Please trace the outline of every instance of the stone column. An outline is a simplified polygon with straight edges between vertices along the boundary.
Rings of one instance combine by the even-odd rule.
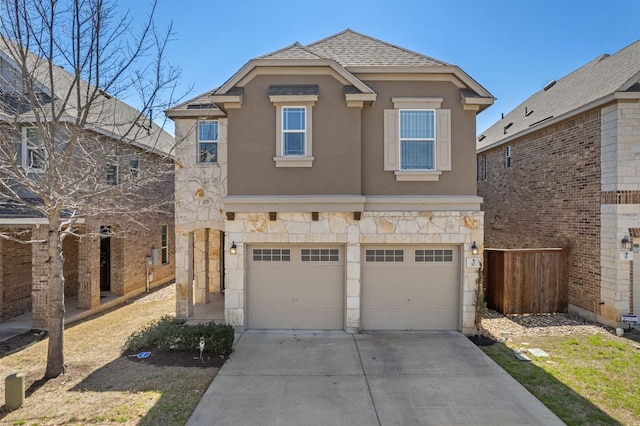
[[[49,285],[47,261],[49,256],[47,243],[48,239],[47,229],[43,226],[37,226],[32,228],[31,235],[32,240],[45,242],[35,242],[31,244],[32,252],[32,327],[38,329],[46,329],[48,317],[48,298],[47,294]]]
[[[177,227],[175,236],[176,258],[175,262],[176,274],[176,317],[181,318],[190,318],[193,314],[193,285],[194,275],[193,270],[194,252],[193,248],[194,242],[193,232],[184,231]]]

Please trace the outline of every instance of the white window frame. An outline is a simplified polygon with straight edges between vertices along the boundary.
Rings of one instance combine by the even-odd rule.
[[[271,95],[270,100],[276,109],[276,143],[274,160],[276,167],[312,167],[314,159],[313,154],[313,122],[312,118],[313,112],[313,107],[318,99],[318,95]],[[283,109],[288,108],[301,108],[305,108],[305,139],[304,156],[298,156],[284,155]]]
[[[22,166],[24,170],[28,173],[42,173],[45,169],[41,167],[32,167],[30,159],[31,159],[31,152],[34,151],[41,150],[42,152],[43,162],[46,162],[47,158],[47,153],[44,144],[44,140],[40,134],[38,129],[33,126],[22,127],[22,142],[21,146],[22,154]],[[35,131],[40,137],[40,146],[37,148],[32,148],[29,143],[30,141],[28,133],[32,130]]]
[[[167,224],[163,224],[161,227],[161,261],[163,265],[169,264],[169,228]]]
[[[506,168],[510,168],[511,167],[512,159],[512,145],[511,147],[510,145],[506,147],[505,158],[505,166]]]
[[[219,162],[219,145],[220,125],[219,120],[198,120],[197,125],[197,164],[207,165],[218,164]],[[216,135],[216,139],[205,139],[201,138],[200,129],[201,124],[205,123],[215,123],[217,128]],[[214,161],[202,161],[202,148],[201,148],[203,144],[211,144],[215,145],[216,154]]]
[[[280,127],[282,144],[280,155],[283,157],[306,157],[307,139],[307,125],[306,120],[308,112],[306,106],[281,106],[281,123]],[[296,129],[285,129],[285,123],[286,111],[291,109],[295,109],[302,110],[304,114],[304,127],[302,130]],[[286,134],[303,134],[303,141],[302,154],[286,154]]]
[[[443,97],[392,97],[393,109],[384,109],[384,161],[384,170],[394,172],[396,181],[438,181],[442,172],[451,170],[451,109],[442,109]],[[434,125],[436,127],[434,149],[434,169],[407,170],[401,168],[400,116],[400,110],[435,110]]]
[[[133,153],[135,154],[131,154],[129,162],[129,171],[132,178],[136,178],[139,176],[140,166],[140,158],[139,154]]]
[[[436,145],[437,126],[436,113],[435,109],[399,109],[398,114],[398,149],[399,171],[431,172],[436,171],[437,146]],[[409,111],[418,111],[433,112],[433,118],[434,134],[432,138],[402,138],[401,117],[403,112],[407,112]],[[426,143],[431,142],[432,146],[432,168],[416,169],[404,168],[402,161],[402,145],[403,141],[423,141]]]
[[[119,170],[119,161],[117,148],[112,148],[106,157],[106,174],[105,178],[108,185],[116,186],[120,183]],[[113,173],[115,177],[115,181],[109,180],[111,167],[113,167]]]

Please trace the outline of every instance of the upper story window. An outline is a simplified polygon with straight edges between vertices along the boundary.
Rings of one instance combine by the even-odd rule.
[[[391,98],[395,108],[384,110],[384,171],[394,171],[396,181],[438,181],[442,172],[451,170],[451,111],[447,109],[441,109],[443,98],[417,97],[408,98]]]
[[[218,162],[218,120],[204,120],[198,122],[198,130],[197,134],[198,142],[198,162],[202,164],[214,164]]]
[[[106,180],[109,185],[118,185],[119,181],[118,164],[118,156],[116,148],[112,148],[109,152],[106,159],[107,160],[106,169]]]
[[[45,167],[46,155],[43,138],[37,128],[33,127],[26,127],[22,129],[22,166],[25,171],[39,173],[43,171]]]
[[[306,107],[282,107],[282,156],[305,156],[306,150]]]
[[[306,85],[270,85],[269,90],[269,98],[276,110],[276,117],[275,154],[274,159],[276,167],[311,167],[314,159],[313,151],[312,111],[318,98],[319,86],[311,83]]]
[[[132,154],[130,158],[130,162],[129,169],[131,177],[136,178],[139,176],[139,155],[137,154]]]
[[[434,170],[435,166],[435,160],[434,156],[435,146],[435,110],[400,110],[399,135],[400,133],[400,170]]]
[[[512,146],[508,146],[506,147],[505,160],[505,167],[507,168],[511,167],[512,157]]]

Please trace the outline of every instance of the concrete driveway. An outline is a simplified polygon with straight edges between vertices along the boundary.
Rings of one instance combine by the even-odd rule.
[[[412,424],[435,425],[563,425],[561,421],[463,335],[459,333],[419,334],[275,333],[249,333],[241,335],[230,358],[221,369],[188,421],[188,426],[213,425],[401,425]]]

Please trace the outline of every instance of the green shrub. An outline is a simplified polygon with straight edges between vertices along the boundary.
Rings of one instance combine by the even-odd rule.
[[[184,320],[166,316],[129,336],[125,345],[126,349],[133,351],[155,348],[161,350],[191,351],[198,350],[200,338],[205,337],[205,353],[228,356],[231,352],[234,339],[234,330],[232,326],[216,324],[212,321],[206,324],[186,325]]]

